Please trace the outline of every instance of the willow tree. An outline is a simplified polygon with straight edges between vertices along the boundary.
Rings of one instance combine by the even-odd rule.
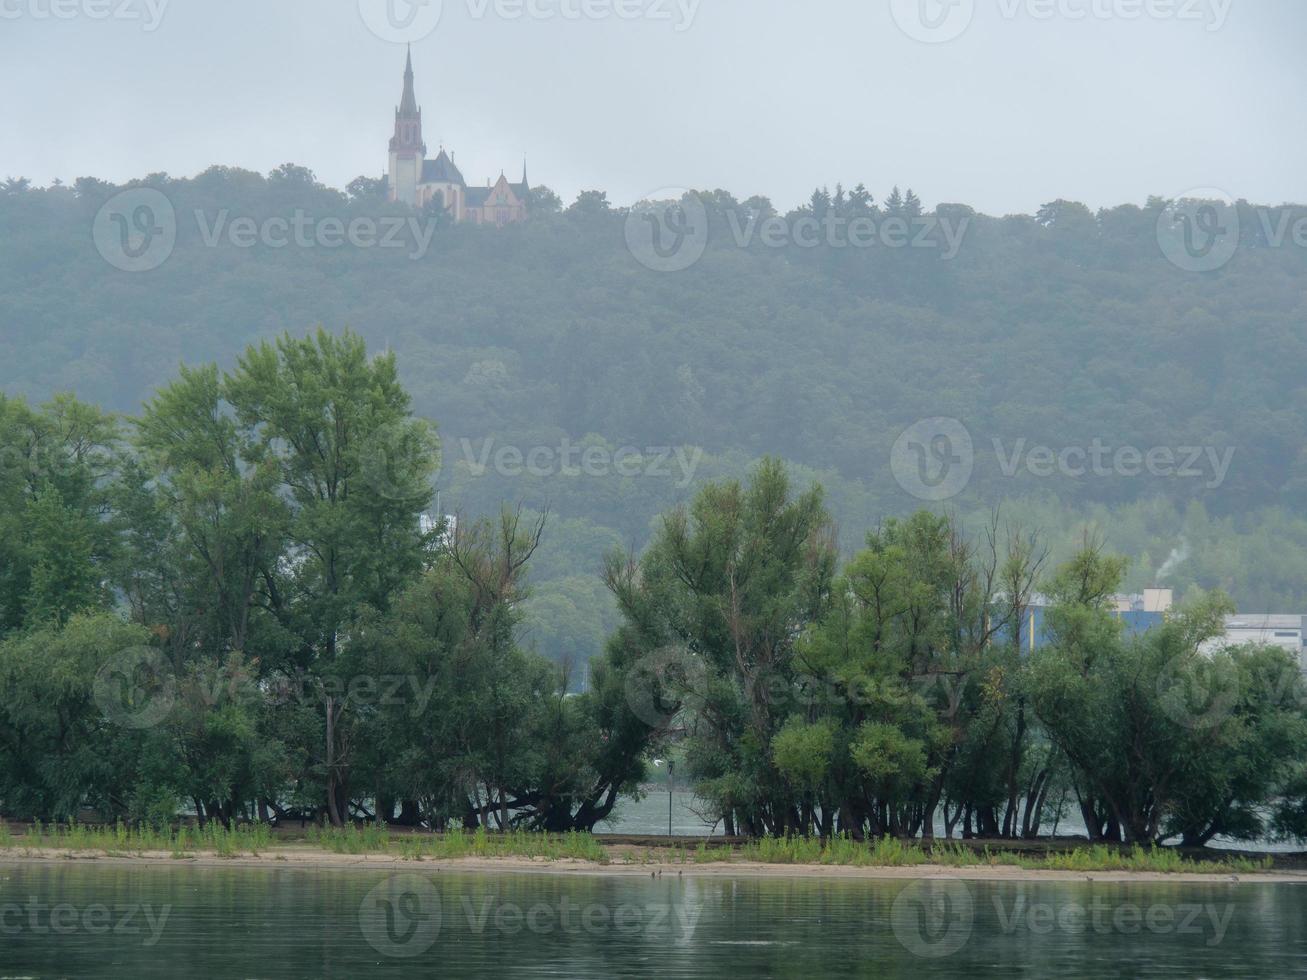
[[[779,461],[765,460],[744,484],[734,481],[704,486],[690,506],[667,515],[639,565],[611,560],[607,575],[626,620],[627,658],[657,662],[651,680],[674,658],[694,687],[695,710],[675,721],[676,711],[668,716],[668,732],[686,735],[690,767],[732,833],[778,833],[800,827],[800,810],[771,757],[771,742],[786,721],[784,692],[792,690],[799,670],[795,643],[828,604],[837,554],[820,487],[796,493]]]

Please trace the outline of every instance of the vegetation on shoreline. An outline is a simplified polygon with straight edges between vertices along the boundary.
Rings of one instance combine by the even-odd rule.
[[[407,861],[522,858],[548,861],[671,865],[756,864],[874,868],[935,867],[1012,867],[1033,871],[1246,874],[1272,870],[1273,859],[1231,855],[1194,860],[1173,849],[1084,845],[1034,854],[987,845],[978,849],[956,841],[904,841],[889,837],[859,843],[842,836],[826,841],[810,838],[767,838],[735,845],[705,840],[693,848],[682,845],[637,847],[608,845],[587,832],[487,834],[482,828],[470,833],[455,829],[442,834],[397,833],[372,825],[331,828],[311,827],[301,836],[275,836],[267,825],[243,825],[230,830],[213,823],[204,828],[184,827],[169,831],[140,828],[34,824],[18,835],[0,822],[0,854],[49,851],[83,854],[95,852],[116,856],[142,856],[148,853],[167,853],[178,859],[208,854],[220,857],[265,856],[272,852],[304,850],[343,855],[379,855]]]
[[[1094,843],[1155,844],[1307,837],[1307,718],[1300,667],[1285,651],[1264,647],[1220,649],[1225,596],[1199,596],[1142,636],[1129,636],[1111,606],[1128,564],[1089,536],[1071,561],[1051,568],[1041,534],[995,516],[979,530],[929,510],[876,524],[851,560],[841,556],[823,487],[798,483],[780,460],[766,459],[743,481],[712,482],[664,517],[643,554],[608,552],[602,578],[621,614],[601,657],[561,666],[527,648],[522,623],[529,567],[548,525],[507,508],[496,522],[426,522],[438,444],[432,422],[414,417],[392,354],[370,356],[359,336],[323,332],[250,348],[234,371],[186,367],[129,426],[69,397],[38,409],[0,395],[0,458],[23,463],[0,468],[0,788],[0,813],[25,820],[95,819],[160,829],[193,812],[201,828],[322,820],[344,835],[330,846],[367,848],[362,823],[462,832],[590,832],[644,784],[654,760],[669,759],[728,837],[839,840],[940,838],[1033,840],[1073,814]],[[1041,646],[1031,643],[1036,593],[1047,598]],[[564,836],[560,852],[585,850]]]

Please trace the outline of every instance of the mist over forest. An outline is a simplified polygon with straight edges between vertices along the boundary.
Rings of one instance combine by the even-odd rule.
[[[974,441],[974,469],[964,489],[937,505],[976,526],[1000,506],[1003,519],[1042,529],[1057,561],[1069,556],[1089,525],[1131,561],[1126,585],[1226,590],[1244,612],[1307,610],[1307,334],[1307,251],[1281,239],[1305,209],[1239,203],[1240,248],[1220,271],[1198,276],[1167,260],[1156,233],[1169,202],[1156,198],[1097,212],[1059,199],[1032,215],[985,216],[960,203],[925,207],[905,182],[829,183],[784,222],[811,219],[824,230],[811,243],[744,233],[776,212],[766,197],[700,192],[710,229],[703,258],[682,271],[662,272],[638,262],[625,242],[629,213],[595,190],[568,204],[537,186],[531,221],[502,229],[479,228],[385,202],[383,182],[360,177],[343,192],[320,184],[310,170],[289,164],[267,175],[218,166],[187,180],[154,174],[130,185],[162,191],[177,213],[177,246],[159,269],[128,275],[104,260],[90,234],[98,209],[121,188],[87,177],[70,186],[37,187],[18,178],[0,186],[1,389],[36,406],[62,392],[131,416],[185,364],[230,367],[247,344],[285,334],[354,330],[373,352],[393,351],[416,414],[435,421],[441,438],[440,511],[473,519],[510,502],[551,516],[533,568],[524,642],[557,660],[597,653],[618,619],[599,574],[606,553],[643,549],[663,515],[709,481],[742,476],[765,455],[784,459],[797,483],[821,482],[846,556],[860,548],[866,529],[923,505],[899,484],[890,466],[895,441],[920,419],[958,419]],[[242,242],[233,221],[394,221],[394,240],[385,246]],[[1065,472],[1038,453],[1095,447],[1171,453],[1171,472]],[[901,244],[850,245],[842,236],[855,220],[900,221],[912,232]]]

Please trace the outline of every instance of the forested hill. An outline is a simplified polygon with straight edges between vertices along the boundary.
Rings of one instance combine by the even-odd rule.
[[[457,225],[382,202],[376,182],[361,179],[340,193],[290,165],[268,176],[217,167],[191,180],[152,176],[138,184],[161,191],[176,214],[176,246],[158,269],[128,273],[106,259],[104,205],[120,188],[85,178],[72,187],[0,186],[0,390],[38,402],[61,390],[130,414],[185,361],[229,364],[248,342],[287,331],[350,328],[397,354],[418,411],[437,421],[444,441],[443,509],[483,512],[506,500],[552,509],[555,532],[537,567],[540,645],[567,644],[583,619],[598,633],[604,600],[593,574],[606,548],[642,545],[655,514],[690,496],[691,483],[742,471],[765,453],[781,456],[824,484],[851,547],[880,517],[921,506],[890,470],[892,447],[919,419],[958,419],[974,441],[974,469],[963,490],[942,504],[972,515],[1006,500],[1006,513],[1042,526],[1059,549],[1090,519],[1136,561],[1130,582],[1226,587],[1244,607],[1307,611],[1307,315],[1307,247],[1292,232],[1307,210],[1239,206],[1239,248],[1213,272],[1184,269],[1158,243],[1167,201],[1098,212],[1059,200],[1032,216],[987,217],[955,204],[924,214],[914,195],[820,192],[771,239],[745,219],[772,215],[766,199],[703,194],[711,229],[704,257],[680,272],[652,270],[628,247],[629,215],[592,192],[564,209],[545,191],[531,223],[495,230]],[[333,223],[411,218],[385,247],[333,243]],[[301,237],[265,234],[272,217],[306,224]],[[1074,465],[1096,444],[1108,453],[1103,470]],[[1109,455],[1122,448],[1160,453],[1147,465]],[[855,218],[875,242],[849,240]],[[584,466],[565,440],[594,449]],[[625,446],[649,451],[640,461],[614,452]]]

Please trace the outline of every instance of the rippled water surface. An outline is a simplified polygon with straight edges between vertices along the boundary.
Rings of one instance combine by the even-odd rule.
[[[1284,977],[1307,975],[1307,891],[1302,886],[1247,884],[978,883],[679,877],[437,874],[418,865],[402,873],[129,865],[106,863],[0,865],[0,977],[217,977],[250,978],[397,976],[506,977],[704,977],[827,976]]]

